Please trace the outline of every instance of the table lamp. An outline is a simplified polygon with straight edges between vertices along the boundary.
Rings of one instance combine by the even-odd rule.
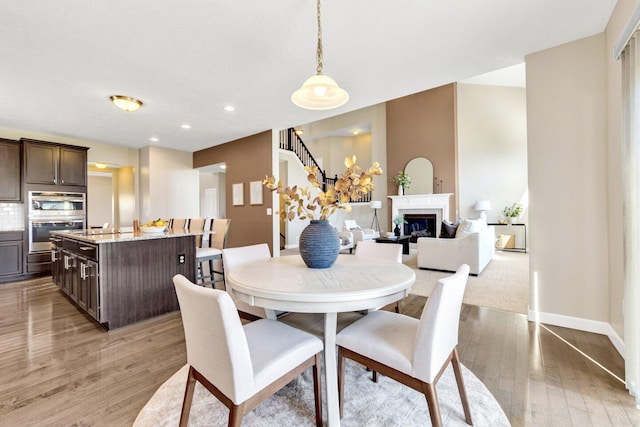
[[[380,201],[371,201],[370,204],[370,208],[374,209],[374,214],[370,228],[376,231],[380,232],[380,228],[377,215],[377,210],[381,208],[382,208],[382,202]]]
[[[486,221],[487,217],[486,215],[486,211],[491,210],[491,202],[488,200],[478,200],[480,201],[476,201],[474,208],[475,210],[480,212],[479,217],[480,219],[484,219]]]

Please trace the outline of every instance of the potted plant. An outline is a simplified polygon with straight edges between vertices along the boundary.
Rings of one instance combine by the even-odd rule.
[[[396,175],[391,178],[393,182],[397,185],[398,185],[398,195],[403,195],[404,193],[404,189],[410,188],[409,187],[411,183],[411,179],[409,175],[408,175],[403,171],[399,171]]]
[[[522,214],[523,208],[522,204],[518,203],[514,203],[512,206],[508,206],[503,209],[502,212],[503,215],[508,218],[510,223],[513,224],[517,222],[517,217],[518,217]]]
[[[395,217],[394,217],[392,221],[395,225],[394,232],[395,236],[399,237],[401,235],[401,231],[399,227],[399,226],[408,222],[405,220],[404,215],[399,215]]]
[[[338,256],[340,240],[335,229],[328,221],[329,216],[339,209],[351,211],[350,200],[356,200],[374,189],[373,180],[373,175],[380,175],[382,171],[377,162],[364,171],[359,172],[361,168],[356,164],[356,156],[345,158],[346,171],[337,180],[333,186],[329,186],[325,191],[313,191],[308,187],[285,187],[272,176],[264,178],[263,184],[272,191],[276,191],[284,205],[284,209],[276,213],[283,219],[292,220],[297,217],[302,220],[308,219],[312,222],[302,231],[299,241],[300,254],[309,268],[328,268],[334,263]],[[322,183],[317,181],[318,171],[317,166],[304,168],[308,174],[307,179],[314,189],[320,190]]]

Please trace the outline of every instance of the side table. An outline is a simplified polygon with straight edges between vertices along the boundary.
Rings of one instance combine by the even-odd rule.
[[[518,245],[518,239],[515,235],[515,248],[504,248],[500,250],[507,251],[512,251],[527,252],[527,237],[526,224],[522,223],[511,224],[489,223],[488,225],[495,226],[496,234],[501,234],[498,227],[507,227],[514,232],[515,230],[522,231],[522,239],[521,241],[523,245],[521,246]]]
[[[401,236],[397,237],[383,237],[375,238],[375,243],[386,243],[401,244],[403,248],[403,254],[408,255],[409,253],[409,244],[410,236]]]

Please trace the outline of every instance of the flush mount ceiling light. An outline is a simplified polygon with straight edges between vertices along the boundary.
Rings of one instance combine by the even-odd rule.
[[[132,112],[137,110],[143,105],[142,101],[129,97],[121,95],[111,95],[110,99],[117,107],[126,112]]]
[[[320,0],[317,0],[317,22],[318,30],[316,58],[317,62],[316,74],[305,81],[301,88],[297,90],[292,94],[291,99],[294,104],[302,108],[313,110],[326,110],[339,107],[345,104],[349,99],[348,93],[343,89],[331,78],[322,74],[323,66],[322,36],[321,23]]]

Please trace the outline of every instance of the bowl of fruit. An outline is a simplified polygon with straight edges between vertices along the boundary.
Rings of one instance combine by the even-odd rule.
[[[164,232],[167,227],[168,222],[161,219],[156,219],[158,220],[151,221],[145,224],[140,226],[140,230],[144,233],[157,233]]]

